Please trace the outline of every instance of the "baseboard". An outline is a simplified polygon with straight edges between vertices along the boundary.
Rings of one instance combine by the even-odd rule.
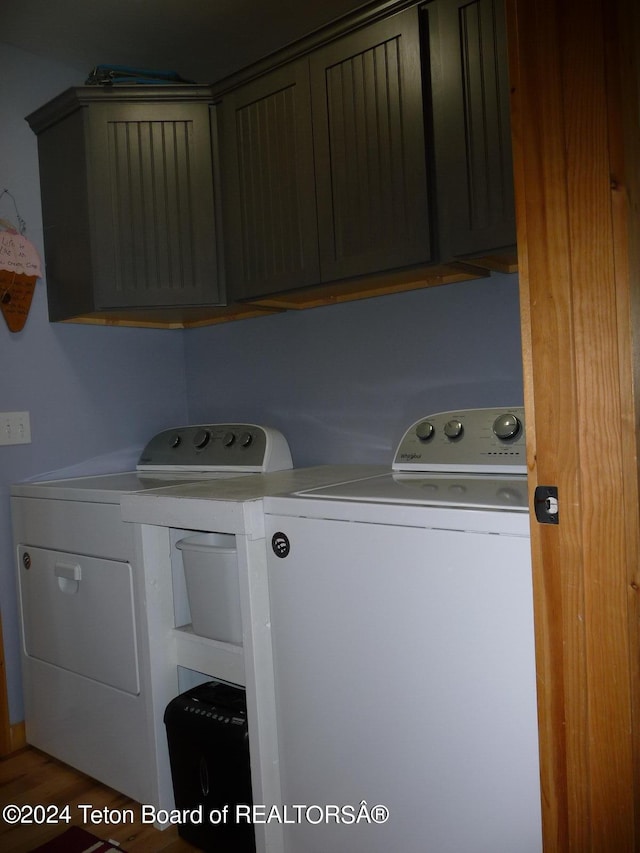
[[[10,725],[9,729],[10,751],[14,752],[26,746],[26,733],[24,720],[18,723]]]

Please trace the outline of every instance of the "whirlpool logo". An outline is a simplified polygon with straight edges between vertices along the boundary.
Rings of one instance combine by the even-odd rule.
[[[290,551],[290,542],[287,536],[282,532],[276,532],[272,538],[272,547],[273,551],[277,557],[282,558],[287,557]]]

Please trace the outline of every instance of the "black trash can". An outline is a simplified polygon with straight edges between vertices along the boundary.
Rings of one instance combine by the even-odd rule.
[[[179,836],[208,853],[255,853],[254,825],[246,818],[252,805],[249,747],[245,694],[242,689],[214,682],[209,682],[181,694],[170,702],[165,711],[164,719],[167,735],[176,809],[190,811],[189,820],[179,822]]]

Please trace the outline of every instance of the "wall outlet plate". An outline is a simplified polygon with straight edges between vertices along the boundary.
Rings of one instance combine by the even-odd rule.
[[[28,412],[5,412],[0,414],[0,445],[30,444],[31,440],[30,417]]]

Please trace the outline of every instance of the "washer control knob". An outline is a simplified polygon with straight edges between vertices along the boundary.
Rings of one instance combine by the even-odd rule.
[[[171,448],[176,448],[180,445],[182,440],[180,434],[176,433],[169,438],[169,444]]]
[[[241,446],[247,448],[252,444],[253,440],[253,435],[249,432],[245,432],[240,436],[239,441]]]
[[[515,438],[520,434],[522,426],[520,421],[514,414],[504,414],[496,418],[493,424],[493,432],[500,440],[507,440]]]
[[[210,432],[204,429],[198,431],[195,435],[193,441],[194,447],[198,449],[202,449],[209,443],[211,436]]]
[[[235,443],[236,437],[233,432],[228,432],[224,434],[222,441],[224,447],[231,447]]]
[[[445,424],[444,428],[444,432],[446,436],[450,439],[456,439],[461,437],[463,433],[464,429],[463,425],[460,420],[455,418],[450,420]]]
[[[425,442],[429,441],[433,436],[435,431],[432,423],[428,421],[424,421],[417,425],[415,432],[416,436],[420,441]]]

